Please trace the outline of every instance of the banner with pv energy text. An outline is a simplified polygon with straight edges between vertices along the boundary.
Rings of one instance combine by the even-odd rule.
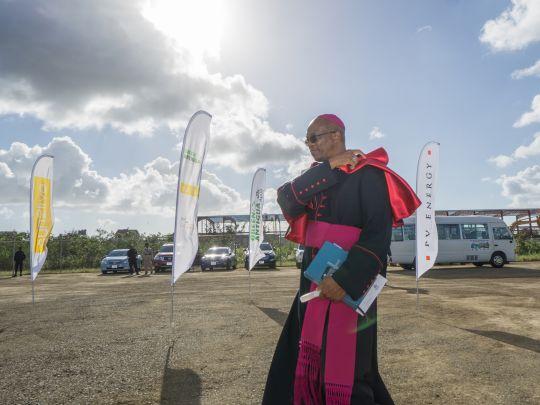
[[[260,246],[264,239],[263,218],[264,195],[265,189],[266,173],[266,169],[259,168],[255,173],[253,178],[251,191],[250,210],[249,235],[249,271],[258,263],[256,262],[265,257],[265,254],[261,251]]]
[[[181,275],[190,268],[195,258],[198,248],[198,236],[197,221],[201,176],[210,134],[211,115],[204,111],[199,111],[191,117],[185,132],[180,160],[175,221],[173,257],[171,283],[174,284]]]
[[[435,220],[435,199],[438,179],[439,157],[439,143],[435,142],[430,142],[425,145],[420,154],[417,171],[417,176],[416,193],[422,202],[420,206],[416,211],[416,278],[418,279],[434,265],[438,254],[438,235]]]
[[[30,260],[31,278],[33,282],[36,279],[47,257],[47,243],[52,231],[54,223],[53,208],[53,156],[47,155],[41,155],[35,162],[32,170],[30,186]]]

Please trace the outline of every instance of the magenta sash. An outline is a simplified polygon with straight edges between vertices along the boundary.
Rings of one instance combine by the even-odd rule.
[[[342,302],[335,303],[325,299],[316,298],[308,302],[303,324],[299,346],[299,354],[295,373],[294,400],[294,405],[318,405],[323,403],[321,375],[322,371],[321,353],[326,315],[329,310],[326,341],[325,368],[324,373],[325,399],[327,405],[346,405],[350,404],[354,379],[358,314]],[[362,230],[351,226],[332,224],[320,221],[309,221],[306,234],[306,246],[320,248],[325,241],[336,243],[345,250],[350,250],[357,241]],[[312,282],[310,290],[313,291],[317,286]]]

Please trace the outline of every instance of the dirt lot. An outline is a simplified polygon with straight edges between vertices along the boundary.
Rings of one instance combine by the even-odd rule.
[[[182,276],[175,290],[174,330],[169,326],[171,312],[169,279],[167,275],[136,277],[90,274],[40,275],[36,284],[36,305],[32,308],[29,278],[0,278],[0,404],[112,403],[131,404],[177,403],[186,404],[259,404],[272,354],[297,285],[298,269],[252,272],[253,305],[249,301],[247,272],[243,269],[231,272],[189,273]],[[463,266],[433,269],[420,283],[420,309],[416,311],[414,273],[390,268],[389,283],[379,302],[379,362],[382,374],[397,404],[540,404],[540,344],[540,263],[520,263],[497,270],[488,267],[472,268]]]

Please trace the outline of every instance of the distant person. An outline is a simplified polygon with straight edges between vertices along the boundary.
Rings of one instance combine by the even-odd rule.
[[[137,256],[138,254],[136,249],[131,246],[127,253],[129,265],[129,272],[131,276],[135,271],[137,275],[139,275],[139,269],[137,265]]]
[[[145,274],[144,272],[145,275],[152,274],[154,269],[153,260],[154,254],[152,249],[150,248],[148,243],[145,243],[145,247],[143,251],[142,260],[143,267]]]
[[[23,263],[26,257],[20,246],[14,255],[14,260],[15,264],[14,271],[12,275],[12,277],[16,277],[17,275],[17,268],[19,271],[19,275],[22,276],[22,273]]]

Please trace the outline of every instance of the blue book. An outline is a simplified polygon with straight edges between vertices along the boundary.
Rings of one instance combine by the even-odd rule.
[[[316,284],[320,284],[325,277],[330,276],[338,270],[347,258],[348,252],[336,244],[329,242],[325,242],[317,254],[304,273],[304,276]],[[377,275],[370,287],[363,296],[355,300],[347,294],[342,301],[358,313],[364,315],[381,291],[387,280],[382,275]],[[314,292],[301,296],[301,301],[304,302],[310,299],[314,298],[319,295]]]

